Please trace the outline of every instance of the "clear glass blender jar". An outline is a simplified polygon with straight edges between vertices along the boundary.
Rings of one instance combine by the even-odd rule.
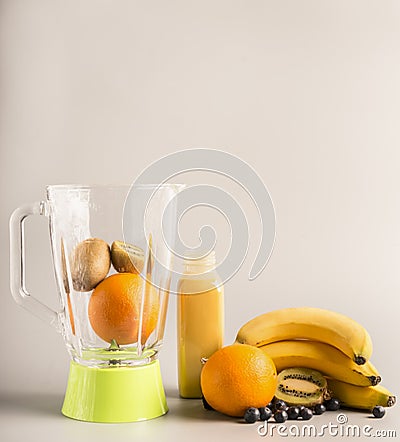
[[[80,376],[99,377],[97,370],[109,370],[101,373],[113,373],[114,378],[120,374],[122,369],[147,367],[157,360],[157,354],[162,344],[167,310],[170,276],[173,254],[171,250],[175,239],[177,221],[176,216],[176,196],[182,186],[170,184],[163,185],[107,186],[56,185],[46,187],[46,200],[21,207],[13,213],[10,223],[11,247],[11,291],[16,301],[30,311],[56,327],[62,333],[73,363],[70,369],[79,370]],[[28,293],[25,286],[24,233],[24,219],[33,213],[48,217],[54,270],[59,294],[61,308],[57,313]],[[117,421],[138,420],[135,416],[120,419],[111,417],[87,418],[86,414],[75,416],[71,412],[65,414],[84,420]],[[80,386],[79,393],[74,386],[74,395],[81,395],[81,402],[93,402],[93,397],[84,397],[93,393]]]

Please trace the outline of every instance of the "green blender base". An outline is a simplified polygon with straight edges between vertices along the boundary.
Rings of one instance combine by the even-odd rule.
[[[132,367],[120,367],[100,368],[86,367],[71,360],[69,377],[62,412],[65,416],[82,421],[111,423],[140,421],[158,417],[167,413],[168,409],[162,382],[159,361],[156,360],[147,365]]]

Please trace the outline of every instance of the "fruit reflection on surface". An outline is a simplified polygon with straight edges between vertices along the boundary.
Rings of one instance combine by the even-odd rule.
[[[139,328],[140,324],[141,305],[143,293],[143,289],[145,290],[144,297],[143,316],[141,336],[141,343],[144,344],[157,325],[159,306],[159,298],[157,290],[148,283],[144,283],[142,279],[138,274],[126,273],[112,275],[103,280],[95,289],[92,294],[89,302],[88,311],[90,323],[96,334],[105,341],[110,343],[113,339],[120,345],[125,345],[134,343],[138,341]]]
[[[201,375],[201,387],[206,400],[211,407],[220,412],[232,416],[242,416],[249,407],[259,408],[270,402],[275,393],[277,382],[277,375],[273,361],[261,350],[252,346],[240,344],[234,344],[217,350],[204,365]]]

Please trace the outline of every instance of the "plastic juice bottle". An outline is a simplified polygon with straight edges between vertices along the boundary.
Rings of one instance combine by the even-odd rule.
[[[184,265],[184,272],[178,284],[177,316],[178,328],[178,380],[180,396],[184,398],[201,398],[200,375],[202,367],[201,359],[209,357],[223,345],[224,322],[224,289],[215,270],[215,252],[212,252],[204,258],[185,260]]]

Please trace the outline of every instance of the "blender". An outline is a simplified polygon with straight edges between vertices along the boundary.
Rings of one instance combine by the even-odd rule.
[[[83,421],[100,422],[129,422],[149,419],[164,415],[168,410],[162,382],[158,354],[162,343],[166,318],[172,260],[171,246],[174,242],[177,222],[176,196],[182,186],[171,184],[157,185],[107,186],[58,185],[46,187],[46,200],[23,206],[14,211],[10,220],[10,271],[11,291],[16,302],[54,327],[62,335],[71,358],[69,376],[62,411],[65,416]],[[59,310],[55,311],[28,293],[25,285],[24,220],[31,215],[41,215],[48,218],[52,257],[60,304]],[[138,208],[145,208],[146,218],[142,213]]]

